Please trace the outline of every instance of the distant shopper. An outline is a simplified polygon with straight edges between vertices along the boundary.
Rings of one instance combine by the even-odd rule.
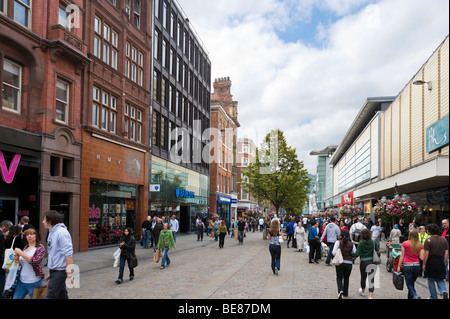
[[[427,273],[429,292],[430,290],[430,299],[436,299],[438,298],[435,284],[437,284],[439,292],[443,297],[443,299],[448,299],[448,293],[445,286],[446,268],[446,261],[448,257],[449,246],[445,238],[438,235],[439,229],[436,224],[431,224],[427,226],[427,230],[430,236],[425,242],[424,248],[425,252],[424,256],[423,269]]]
[[[151,216],[147,216],[147,219],[143,222],[141,227],[142,229],[142,233],[141,237],[143,245],[143,248],[148,248],[149,246],[150,241],[152,224],[151,221]]]
[[[371,235],[370,231],[365,227],[361,232],[361,239],[358,245],[356,252],[351,255],[355,258],[360,256],[360,272],[361,276],[360,287],[359,292],[361,296],[366,296],[365,292],[366,284],[366,280],[368,276],[367,267],[374,264],[373,261],[374,248],[379,256],[379,247],[376,242],[371,239]],[[370,271],[369,278],[372,278],[369,284],[369,299],[373,299],[374,287],[374,276],[370,276],[376,271]]]
[[[219,235],[219,248],[223,248],[224,247],[224,243],[225,237],[228,233],[228,230],[226,224],[224,220],[223,221],[222,219],[221,224],[218,229]]]
[[[240,245],[243,245],[244,238],[245,232],[245,222],[244,222],[242,217],[240,217],[238,222],[237,224],[238,236],[238,240]]]
[[[301,252],[302,252],[305,246],[306,234],[306,232],[301,221],[298,222],[298,227],[295,228],[294,237],[296,239],[298,251]]]
[[[277,275],[280,270],[281,264],[281,252],[280,237],[284,238],[283,235],[280,231],[280,222],[276,219],[271,222],[270,227],[268,233],[269,247],[269,251],[271,255],[271,267],[273,274]]]
[[[321,241],[323,241],[326,236],[326,244],[329,248],[329,249],[325,264],[328,266],[331,266],[332,253],[334,246],[335,243],[339,238],[341,234],[341,231],[338,225],[336,225],[336,220],[334,217],[330,218],[330,223],[326,226],[324,231],[323,232],[321,237]]]
[[[171,262],[168,255],[169,249],[174,248],[175,248],[175,242],[171,231],[170,231],[167,223],[163,224],[163,229],[160,233],[159,239],[158,242],[158,248],[161,250],[162,254],[162,258],[161,265],[160,269],[165,269],[166,265],[169,266]]]
[[[336,241],[332,252],[333,256],[336,255],[337,250],[340,248],[342,255],[343,259],[343,263],[336,267],[336,273],[338,292],[338,298],[342,300],[342,297],[348,297],[349,282],[352,269],[353,265],[352,260],[353,260],[352,253],[356,253],[356,249],[350,238],[349,230],[343,229],[340,236],[340,240]]]
[[[402,233],[400,229],[398,224],[395,224],[393,229],[392,229],[390,233],[389,240],[390,242],[399,243],[400,243],[400,238],[402,235]]]
[[[4,257],[6,248],[11,248],[5,246],[5,237],[8,232],[13,225],[12,221],[7,220],[3,220],[0,224],[0,294],[3,292],[5,284],[6,278],[6,273],[5,269],[2,268],[4,261]]]
[[[420,299],[420,297],[417,293],[415,289],[415,282],[417,278],[421,276],[420,261],[418,260],[423,259],[423,247],[420,242],[418,232],[414,229],[409,230],[409,236],[408,240],[402,243],[402,247],[401,254],[397,268],[397,272],[400,272],[402,265],[403,267],[403,272],[405,279],[406,285],[408,289],[408,299]]]
[[[319,221],[314,221],[313,223],[312,221],[312,226],[309,230],[308,235],[308,243],[310,248],[309,253],[309,263],[319,263],[319,260],[321,256],[320,239],[318,232]]]
[[[131,264],[131,259],[135,252],[135,239],[132,233],[132,229],[127,226],[124,230],[122,237],[121,235],[119,246],[121,250],[120,254],[119,275],[118,280],[116,280],[116,283],[119,284],[123,283],[123,279],[125,264],[126,263],[128,264],[129,272],[129,277],[130,281],[134,279],[134,269]]]
[[[64,224],[61,215],[56,211],[52,210],[45,213],[42,222],[44,226],[49,232],[47,241],[48,261],[49,277],[47,278],[48,282],[48,291],[46,299],[68,299],[68,295],[66,287],[66,279],[72,275],[68,270],[68,266],[72,265],[73,259],[73,248],[71,235]]]

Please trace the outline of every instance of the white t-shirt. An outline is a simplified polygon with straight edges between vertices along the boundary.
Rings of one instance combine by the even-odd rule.
[[[37,276],[31,264],[28,262],[21,256],[19,259],[20,265],[21,263],[22,269],[20,275],[20,281],[23,283],[28,284],[35,283],[43,279],[39,276]],[[28,256],[32,257],[36,251],[36,247],[31,249],[32,250],[24,251]]]
[[[380,233],[380,231],[383,229],[379,226],[372,226],[371,230],[372,232],[372,238],[373,240],[377,239]]]

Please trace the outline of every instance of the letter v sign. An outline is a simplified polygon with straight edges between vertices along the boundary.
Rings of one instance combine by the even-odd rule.
[[[19,163],[21,158],[21,154],[15,154],[15,155],[12,161],[11,161],[9,170],[8,170],[4,156],[2,151],[0,151],[0,170],[3,181],[8,184],[11,184],[14,178]]]

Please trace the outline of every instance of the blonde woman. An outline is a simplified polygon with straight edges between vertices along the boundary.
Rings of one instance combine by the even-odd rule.
[[[268,234],[268,239],[270,242],[269,246],[269,250],[271,255],[271,267],[274,274],[277,275],[280,270],[281,254],[281,247],[279,239],[281,237],[284,239],[282,232],[280,232],[280,225],[279,220],[275,219],[271,222]]]
[[[403,267],[403,272],[405,279],[406,285],[408,289],[408,299],[420,299],[415,289],[414,285],[417,278],[421,276],[420,260],[423,260],[424,254],[423,247],[419,240],[419,236],[417,230],[413,229],[409,231],[409,236],[408,240],[402,243],[402,251],[397,268],[397,272],[400,272],[402,265]]]

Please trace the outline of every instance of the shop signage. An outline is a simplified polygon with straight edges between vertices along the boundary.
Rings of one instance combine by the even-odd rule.
[[[431,152],[440,148],[448,144],[449,144],[450,133],[449,128],[449,115],[448,115],[431,126],[427,128],[426,133],[426,147],[427,153],[431,153]]]
[[[2,151],[0,151],[0,174],[2,178],[2,179],[5,183],[10,184],[13,182],[21,157],[21,155],[19,154],[15,154],[10,164],[9,170],[8,168]]]
[[[354,205],[354,196],[353,191],[348,193],[347,193],[341,196],[341,204],[344,205]]]
[[[220,203],[231,204],[232,201],[231,198],[223,196],[220,196],[219,194],[217,201]]]
[[[150,184],[149,187],[149,191],[152,192],[160,192],[161,186],[160,188],[160,184]]]
[[[176,197],[179,198],[195,198],[195,192],[191,192],[183,189],[176,188],[175,193]]]

